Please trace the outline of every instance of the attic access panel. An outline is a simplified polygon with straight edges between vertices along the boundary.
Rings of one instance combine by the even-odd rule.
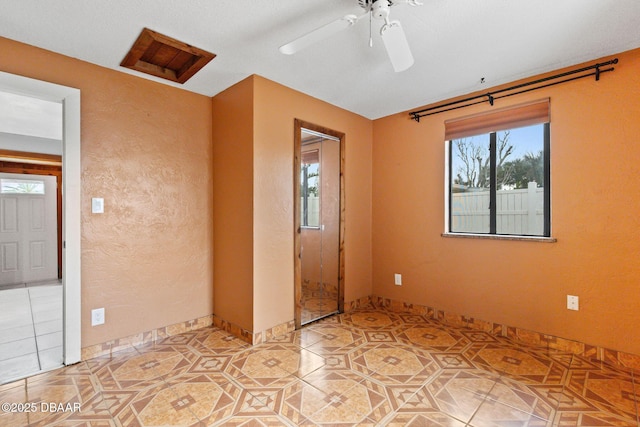
[[[216,55],[146,28],[144,28],[130,50],[121,63],[121,66],[168,80],[183,84],[216,56]]]

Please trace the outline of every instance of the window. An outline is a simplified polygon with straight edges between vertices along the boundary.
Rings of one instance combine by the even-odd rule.
[[[0,194],[38,194],[42,195],[45,194],[45,190],[44,181],[40,180],[9,179],[0,179]]]
[[[449,165],[448,194],[448,232],[452,233],[550,237],[550,185],[549,181],[550,145],[549,102],[545,100],[506,110],[501,110],[445,123],[448,146]]]
[[[320,212],[319,181],[320,173],[319,150],[310,150],[302,153],[301,178],[301,226],[306,227],[320,227]]]

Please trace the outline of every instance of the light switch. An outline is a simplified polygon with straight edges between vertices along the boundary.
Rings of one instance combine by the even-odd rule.
[[[102,198],[92,198],[92,213],[104,213],[104,199]]]

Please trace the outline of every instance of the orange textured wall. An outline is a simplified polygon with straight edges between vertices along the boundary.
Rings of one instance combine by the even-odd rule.
[[[293,252],[293,171],[294,119],[298,118],[346,134],[345,177],[346,218],[345,223],[345,301],[351,301],[371,294],[371,162],[372,121],[321,101],[258,76],[254,76],[254,280],[254,331],[260,331],[294,319]]]
[[[640,75],[640,49],[617,55],[620,60],[614,72],[603,75],[600,81],[584,79],[496,101],[496,108],[545,97],[551,98],[551,158],[552,236],[558,239],[556,243],[483,240],[441,237],[444,227],[444,193],[445,165],[444,120],[488,110],[490,106],[484,105],[425,117],[417,124],[404,113],[376,120],[374,124],[373,169],[373,293],[380,296],[434,307],[448,311],[640,355],[640,337],[637,327],[640,322],[640,262],[640,200],[637,189],[640,183]],[[579,295],[580,311],[566,310],[566,294]],[[403,286],[393,284],[393,273],[403,273]]]
[[[253,190],[254,186],[253,155],[253,79],[246,79],[213,97],[213,194],[215,210],[213,218],[214,222],[214,313],[220,318],[253,332]]]
[[[0,37],[0,70],[81,89],[82,243],[82,347],[211,314],[213,310],[212,293],[212,200],[211,187],[212,165],[212,131],[210,98],[90,64]],[[90,310],[98,307],[106,308],[106,325],[90,327]],[[104,197],[105,213],[101,215],[90,214],[91,197]]]

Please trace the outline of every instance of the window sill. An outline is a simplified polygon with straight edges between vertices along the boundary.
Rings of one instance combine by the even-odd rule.
[[[552,237],[526,236],[502,235],[477,234],[465,233],[442,233],[441,237],[452,238],[482,239],[495,240],[503,240],[536,242],[549,243],[553,243],[557,242],[557,239]]]

